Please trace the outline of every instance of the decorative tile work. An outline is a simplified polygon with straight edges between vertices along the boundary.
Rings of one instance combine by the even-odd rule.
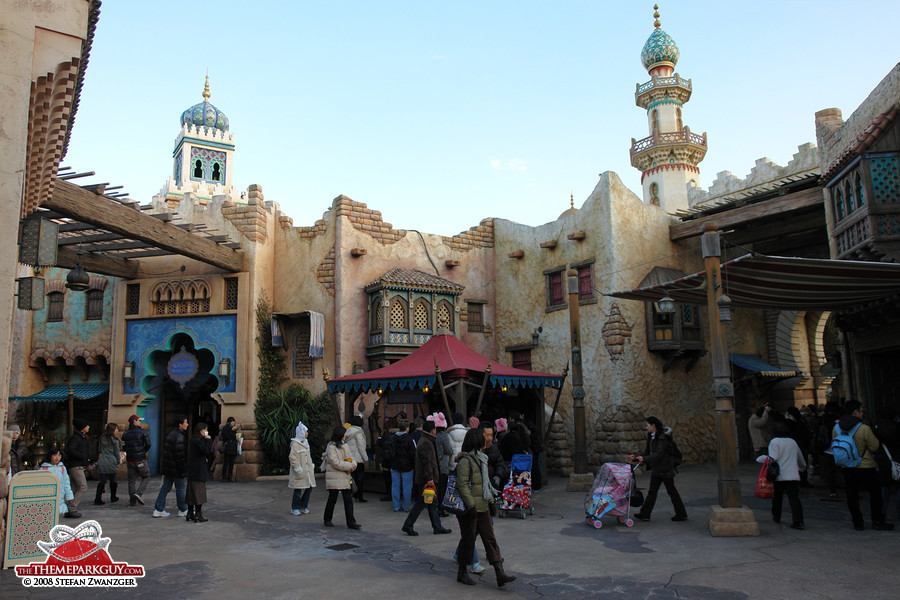
[[[229,121],[226,115],[211,103],[204,101],[189,108],[182,113],[180,121],[182,125],[191,125],[211,127],[224,131],[229,130]]]
[[[9,518],[5,551],[5,566],[9,567],[42,558],[46,555],[38,548],[36,542],[47,538],[50,531],[58,522],[60,483],[55,475],[47,471],[27,471],[18,474],[12,479],[9,490]]]
[[[900,170],[898,170],[898,157],[896,156],[869,158],[870,171],[872,184],[874,202],[877,204],[896,203],[900,202]]]
[[[679,58],[679,50],[674,40],[664,31],[660,29],[655,29],[648,39],[643,48],[641,54],[641,61],[644,67],[649,70],[652,65],[662,62],[668,62],[676,65]]]

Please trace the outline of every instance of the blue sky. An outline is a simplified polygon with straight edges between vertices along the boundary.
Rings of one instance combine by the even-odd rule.
[[[598,1],[364,2],[184,1],[125,2],[108,0],[103,4],[68,154],[62,164],[98,173],[92,180],[124,185],[133,198],[146,204],[171,174],[173,146],[182,110],[202,100],[204,75],[209,72],[213,104],[228,115],[236,144],[234,178],[239,190],[255,183],[299,225],[312,225],[341,193],[370,206],[396,227],[452,235],[495,216],[534,226],[553,220],[568,207],[571,192],[578,207],[588,197],[602,171],[613,170],[640,196],[640,173],[629,165],[630,139],[648,136],[646,114],[634,104],[635,85],[650,80],[638,56],[653,27],[653,3]],[[682,55],[675,71],[693,81],[693,97],[684,110],[685,123],[696,133],[708,133],[709,151],[701,164],[700,185],[707,189],[719,171],[729,170],[742,179],[763,155],[785,166],[801,143],[815,142],[814,112],[836,106],[848,117],[900,58],[893,29],[882,23],[895,17],[896,1],[796,1],[732,3],[679,0],[660,3],[662,28],[677,41]]]

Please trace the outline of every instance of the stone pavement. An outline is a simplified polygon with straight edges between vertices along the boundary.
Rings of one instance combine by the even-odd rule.
[[[496,519],[495,528],[507,569],[519,579],[498,591],[490,567],[473,587],[455,583],[455,565],[450,559],[459,537],[455,518],[443,520],[455,532],[450,535],[433,535],[425,512],[417,522],[418,537],[409,537],[399,531],[404,517],[369,492],[370,503],[354,504],[361,531],[346,530],[339,501],[332,530],[321,525],[326,494],[321,481],[312,494],[311,514],[295,517],[289,513],[291,492],[281,480],[226,484],[212,481],[208,487],[211,502],[203,508],[209,523],[188,523],[174,515],[174,490],[166,503],[173,514],[170,518],[152,519],[152,504],[161,481],[155,477],[146,495],[147,507],[128,508],[126,501],[100,507],[85,506],[84,518],[100,522],[114,560],[144,565],[147,573],[136,589],[39,590],[24,588],[11,570],[0,572],[0,596],[5,600],[24,598],[188,598],[195,599],[365,598],[416,599],[453,594],[454,598],[605,599],[681,598],[686,599],[839,599],[868,600],[896,598],[900,589],[900,532],[853,531],[844,503],[825,502],[823,489],[802,489],[807,529],[799,532],[771,522],[768,502],[750,495],[757,468],[750,463],[741,467],[742,490],[761,527],[759,538],[711,538],[706,529],[706,512],[715,499],[716,481],[715,465],[684,466],[676,482],[687,504],[690,520],[682,523],[670,522],[671,506],[663,489],[651,521],[629,528],[606,516],[599,531],[585,525],[582,493],[565,492],[565,479],[554,477],[543,491],[534,495],[535,516]],[[646,491],[648,476],[639,476],[638,486]],[[784,521],[790,523],[790,512],[785,499]]]

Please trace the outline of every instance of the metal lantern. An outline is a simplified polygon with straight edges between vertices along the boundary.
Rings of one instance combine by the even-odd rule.
[[[18,301],[17,305],[20,310],[28,310],[35,311],[44,309],[44,279],[35,277],[24,277],[18,279]]]
[[[720,322],[727,323],[732,321],[732,305],[731,300],[724,292],[721,297],[717,300],[717,304],[719,311],[719,318]]]
[[[227,387],[229,385],[231,372],[231,362],[229,358],[224,358],[218,363],[217,372],[218,376],[222,379],[223,385]]]
[[[19,248],[19,263],[34,266],[51,266],[56,264],[57,260],[59,225],[52,221],[33,215],[21,221],[21,242]]]
[[[657,312],[665,314],[670,314],[675,312],[675,301],[667,294],[657,302],[656,305]]]
[[[67,274],[65,287],[74,291],[87,291],[90,287],[90,276],[84,268],[79,257],[73,269]]]

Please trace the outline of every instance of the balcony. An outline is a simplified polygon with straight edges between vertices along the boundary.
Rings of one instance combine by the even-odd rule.
[[[687,102],[691,95],[692,89],[692,84],[690,79],[683,79],[677,73],[670,77],[653,77],[650,81],[643,84],[636,84],[635,100],[637,105],[645,108],[650,100],[645,96],[653,96],[654,91],[659,90],[658,96],[665,91],[669,92],[671,97],[673,91],[676,92],[673,97],[677,97],[682,102]]]
[[[630,156],[633,160],[636,155],[655,148],[665,146],[671,146],[686,145],[700,147],[704,154],[707,148],[707,139],[706,134],[698,135],[691,132],[686,126],[682,131],[665,133],[659,133],[640,140],[632,140],[632,146],[630,152]]]

